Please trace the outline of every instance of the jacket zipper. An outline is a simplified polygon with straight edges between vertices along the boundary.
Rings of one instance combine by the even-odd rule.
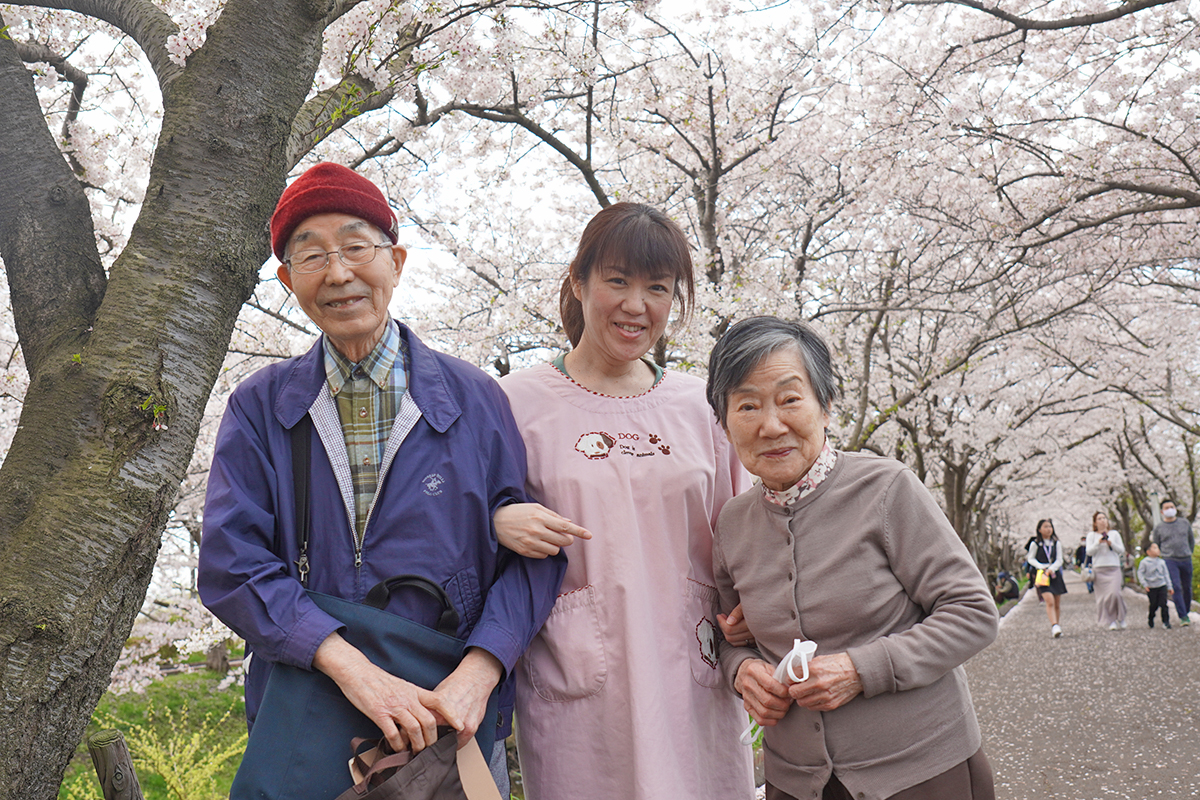
[[[365,537],[374,515],[374,510],[379,497],[379,490],[382,485],[391,465],[390,459],[384,465],[377,479],[376,491],[368,510],[368,516],[361,535],[355,532],[355,558],[356,578],[360,576],[363,561],[362,552],[365,542]]]

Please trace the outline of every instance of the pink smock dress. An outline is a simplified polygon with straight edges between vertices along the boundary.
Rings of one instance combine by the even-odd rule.
[[[552,613],[517,667],[517,732],[526,800],[616,800],[740,800],[754,796],[750,748],[738,744],[738,736],[749,720],[740,700],[723,682],[718,666],[712,550],[713,531],[722,504],[751,484],[705,400],[703,380],[670,371],[647,393],[627,399],[594,394],[546,363],[501,379],[529,455],[527,488],[532,498],[590,530],[594,537],[568,546],[568,570]]]

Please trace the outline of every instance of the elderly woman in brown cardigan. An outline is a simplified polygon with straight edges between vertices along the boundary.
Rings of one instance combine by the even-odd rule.
[[[722,641],[718,661],[751,715],[765,728],[767,800],[806,798],[992,800],[993,783],[962,664],[995,640],[998,616],[982,575],[927,489],[905,465],[889,458],[832,450],[824,434],[837,388],[826,344],[806,326],[761,316],[731,326],[710,356],[708,398],[741,461],[762,484],[725,504],[713,546],[721,612],[740,604],[756,644],[741,648]],[[818,646],[806,681],[775,680],[776,667],[799,639],[811,639]]]

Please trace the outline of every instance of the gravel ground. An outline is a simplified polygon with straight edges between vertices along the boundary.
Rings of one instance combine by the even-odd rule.
[[[1076,574],[1066,574],[1068,593],[1061,598],[1063,638],[1051,640],[1045,610],[1031,591],[1002,620],[997,642],[966,664],[974,702],[983,732],[983,745],[995,773],[997,800],[1076,800],[1173,798],[1180,800],[1200,797],[1200,614],[1193,613],[1194,627],[1179,627],[1171,605],[1172,629],[1148,628],[1146,596],[1127,588],[1128,630],[1114,632],[1098,627],[1093,597]]]

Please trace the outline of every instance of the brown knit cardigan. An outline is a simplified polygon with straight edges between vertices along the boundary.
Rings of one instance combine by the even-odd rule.
[[[813,492],[788,509],[767,502],[757,487],[727,502],[720,515],[714,546],[714,564],[721,613],[741,602],[756,649],[720,644],[720,663],[730,685],[743,660],[760,657],[774,665],[790,650],[796,637],[818,642],[817,656],[847,652],[860,676],[864,692],[834,712],[815,712],[794,705],[776,727],[766,728],[766,778],[771,784],[798,798],[818,797],[832,770],[857,799],[883,798],[938,775],[978,751],[981,737],[962,664],[993,641],[998,627],[997,611],[984,580],[965,547],[926,488],[906,466],[892,459],[839,451],[834,469]]]

